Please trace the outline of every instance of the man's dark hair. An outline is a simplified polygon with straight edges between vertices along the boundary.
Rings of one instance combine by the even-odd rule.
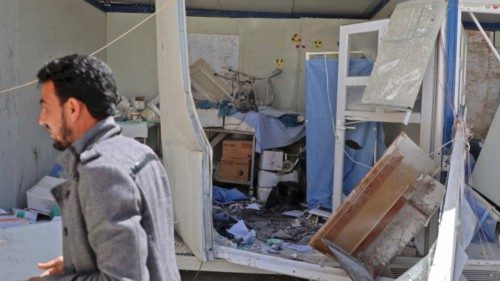
[[[114,114],[117,97],[117,93],[116,84],[111,70],[107,64],[100,60],[92,56],[86,56],[75,54],[53,60],[40,69],[37,75],[40,84],[50,81],[54,83],[56,95],[62,105],[71,97],[72,97],[84,103],[92,117],[98,120],[103,119]]]

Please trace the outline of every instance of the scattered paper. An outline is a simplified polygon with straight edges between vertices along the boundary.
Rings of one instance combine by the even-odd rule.
[[[293,217],[295,218],[299,218],[299,217],[303,216],[304,212],[305,211],[298,210],[295,210],[291,211],[283,212],[282,215]]]
[[[243,209],[261,210],[260,207],[261,206],[257,203],[253,203],[248,205]]]
[[[5,210],[0,208],[0,215],[3,215],[8,214]]]
[[[249,230],[246,226],[243,220],[240,220],[229,229],[227,231],[234,236],[235,239],[240,239],[242,240],[241,244],[248,244],[251,240],[252,238],[256,236],[256,234],[254,230]]]
[[[312,247],[308,245],[301,245],[285,242],[284,242],[280,245],[285,248],[290,249],[303,253],[307,252],[313,249],[312,248]]]

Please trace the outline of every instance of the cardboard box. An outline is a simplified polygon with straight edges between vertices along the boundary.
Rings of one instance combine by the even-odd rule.
[[[251,159],[235,159],[221,158],[219,177],[222,180],[228,180],[232,181],[245,182],[249,181],[250,171]]]
[[[63,179],[48,176],[44,176],[38,183],[36,183],[33,187],[27,191],[27,200],[28,208],[45,214],[49,214],[52,208],[57,205],[51,193],[51,189],[66,181]]]
[[[145,97],[141,96],[136,96],[138,97],[135,97],[132,103],[133,107],[139,110],[144,110],[145,108]]]
[[[222,158],[231,159],[247,159],[252,158],[253,152],[253,148],[252,141],[248,140],[223,140]]]
[[[259,165],[259,169],[270,171],[281,171],[283,167],[283,151],[279,151],[263,150],[260,156]]]

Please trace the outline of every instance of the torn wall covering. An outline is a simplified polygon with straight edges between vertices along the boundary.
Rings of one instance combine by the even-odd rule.
[[[465,90],[467,109],[467,122],[471,127],[472,137],[476,139],[485,139],[498,107],[500,103],[500,65],[482,37],[479,31],[466,31],[468,36],[467,70],[466,83],[466,92]],[[492,32],[487,32],[491,39],[493,36]]]

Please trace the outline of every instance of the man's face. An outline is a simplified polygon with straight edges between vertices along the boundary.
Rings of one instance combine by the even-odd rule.
[[[50,80],[42,84],[41,89],[41,100],[40,98],[41,109],[39,117],[39,124],[46,128],[54,142],[53,145],[55,149],[62,151],[71,145],[70,138],[72,134],[72,130],[67,123],[66,104],[61,104],[56,94],[56,90],[53,82]]]

